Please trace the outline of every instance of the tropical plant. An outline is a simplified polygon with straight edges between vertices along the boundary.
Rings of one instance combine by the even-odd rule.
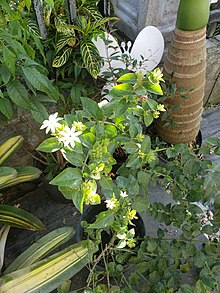
[[[57,32],[57,37],[55,49],[56,55],[53,61],[53,66],[58,68],[66,64],[69,59],[71,59],[71,62],[78,64],[79,67],[85,67],[92,76],[96,79],[99,73],[101,64],[101,60],[99,54],[95,45],[93,44],[92,39],[97,37],[103,34],[106,22],[118,20],[113,17],[108,17],[103,18],[98,9],[97,2],[99,1],[77,1],[77,9],[76,18],[73,25],[67,23],[66,17],[61,15],[57,16],[54,21]]]
[[[30,10],[30,1],[20,3],[14,2],[9,5],[8,1],[1,1],[0,6],[1,21],[0,26],[1,39],[0,48],[1,52],[0,57],[1,62],[0,71],[0,83],[1,87],[0,94],[0,111],[9,121],[13,116],[17,109],[21,110],[25,109],[30,110],[33,116],[37,121],[42,122],[48,114],[46,109],[42,103],[49,102],[55,103],[61,95],[48,77],[48,72],[46,68],[46,59],[43,45],[40,40],[39,31],[36,23],[33,18],[33,14]]]
[[[187,0],[181,0],[179,6],[175,31],[173,32],[171,45],[164,64],[164,75],[165,79],[169,80],[172,74],[172,81],[176,83],[178,95],[173,99],[168,101],[169,107],[178,106],[172,113],[171,116],[176,125],[172,127],[163,126],[168,121],[159,121],[157,128],[158,135],[164,140],[169,143],[192,143],[195,139],[199,131],[203,104],[205,80],[206,46],[206,26],[208,21],[210,1],[208,0],[193,1]],[[184,100],[179,97],[183,94],[187,99]]]
[[[34,167],[29,166],[21,167],[8,167],[3,165],[9,157],[11,157],[16,150],[20,147],[23,141],[23,136],[15,136],[4,141],[0,146],[0,189],[2,189],[18,184],[36,179],[40,176],[41,172],[40,170]],[[1,257],[0,268],[1,268],[3,264],[5,243],[6,241],[10,226],[36,231],[45,229],[45,227],[41,221],[37,218],[31,214],[27,212],[22,209],[8,205],[0,204],[0,224],[4,224],[1,229],[0,236]]]
[[[88,263],[89,257],[89,248],[91,254],[92,250],[91,243],[83,242],[71,245],[64,249],[42,260],[41,259],[53,250],[68,241],[74,234],[73,228],[69,227],[61,227],[45,235],[32,245],[12,262],[3,273],[2,277],[0,277],[0,288],[1,292],[14,292],[15,288],[20,292],[50,292],[62,284],[65,280],[70,278],[76,274],[82,268]]]

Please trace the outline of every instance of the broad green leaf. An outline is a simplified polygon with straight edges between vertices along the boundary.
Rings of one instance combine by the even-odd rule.
[[[7,268],[4,272],[4,274],[7,274],[17,270],[31,265],[37,261],[41,259],[50,252],[61,245],[62,244],[66,242],[74,235],[74,231],[72,227],[63,227],[54,230],[46,235],[39,239],[32,245],[16,258]]]
[[[108,136],[109,137],[113,138],[117,136],[117,130],[115,126],[113,125],[109,125],[111,124],[107,125],[106,124],[105,131]]]
[[[64,170],[51,181],[50,184],[60,186],[66,186],[72,188],[74,188],[80,185],[82,181],[82,171],[76,168],[68,168]]]
[[[97,216],[97,217],[95,222],[89,225],[88,228],[95,229],[105,229],[109,227],[113,224],[114,220],[114,213],[110,210],[102,212]]]
[[[51,256],[32,265],[16,271],[7,275],[0,277],[0,283],[1,293],[15,293],[14,289],[16,288],[16,292],[24,292],[47,293],[51,292],[63,283],[63,281],[71,278],[83,268],[88,262],[88,249],[85,242],[82,242],[72,245],[61,251]]]
[[[137,177],[139,183],[145,185],[146,187],[149,183],[151,178],[151,174],[145,171],[139,171]]]
[[[14,167],[17,172],[17,176],[8,180],[1,186],[0,185],[0,189],[19,184],[25,182],[31,181],[38,178],[41,174],[41,172],[38,168],[30,166],[25,166],[21,167]]]
[[[133,154],[135,155],[130,155],[127,161],[126,167],[131,168],[136,168],[140,167],[142,161],[140,157],[139,158],[138,154]]]
[[[89,132],[89,133],[82,134],[80,137],[80,139],[83,145],[87,146],[86,147],[91,149],[93,146],[96,140],[96,139],[95,135]]]
[[[15,207],[7,205],[3,205],[0,205],[0,223],[6,225],[4,224],[9,225],[13,227],[21,228],[31,230],[37,231],[38,230],[43,230],[46,228],[45,227],[41,221],[36,217],[28,212],[22,209]]]
[[[132,85],[127,83],[122,83],[124,84],[119,84],[115,86],[113,86],[113,90],[109,93],[114,95],[116,96],[129,95],[133,94],[133,89]]]
[[[144,139],[141,144],[141,151],[146,154],[151,150],[151,140],[149,136],[145,136]]]
[[[32,66],[28,67],[22,66],[21,68],[23,73],[25,77],[30,83],[33,87],[35,89],[43,92],[47,90],[49,91],[49,81],[47,77],[43,74],[39,72],[36,68]]]
[[[76,188],[72,188],[68,186],[59,186],[59,190],[61,191],[65,198],[72,200],[75,206],[80,212],[81,213],[83,212],[84,196],[81,190],[82,189]],[[79,183],[78,186],[82,183],[81,182],[77,182]]]
[[[142,196],[136,196],[134,201],[132,205],[133,206],[131,207],[139,212],[144,212],[149,208],[150,204],[147,198]]]
[[[208,137],[206,141],[207,141],[208,144],[215,146],[220,146],[220,138],[214,137]]]
[[[0,67],[0,75],[5,85],[8,83],[11,77],[11,75],[10,71],[5,64],[1,64]]]
[[[140,86],[136,88],[135,89],[135,93],[139,96],[145,96],[147,93],[147,91],[144,86]]]
[[[15,66],[16,62],[16,56],[8,47],[4,46],[3,47],[2,49],[3,53],[3,61],[6,66],[9,70],[13,76],[15,75],[16,65]]]
[[[22,136],[18,135],[18,136],[13,137],[7,140],[2,144],[0,146],[0,165],[11,155],[15,152],[14,151],[18,149],[21,145],[24,139]]]
[[[33,108],[28,96],[28,93],[24,85],[18,80],[13,80],[7,84],[7,91],[10,98],[16,105],[25,109],[33,109]]]
[[[5,98],[0,98],[0,111],[7,119],[11,120],[13,117],[13,110],[10,102],[9,99]]]
[[[70,47],[65,48],[62,52],[59,52],[59,54],[55,56],[54,60],[53,61],[52,66],[57,68],[63,66],[68,60],[71,54],[73,49]]]
[[[61,148],[61,145],[58,139],[59,138],[50,137],[52,138],[49,138],[43,141],[37,148],[37,150],[44,152],[48,152],[48,153],[57,151],[58,150]]]
[[[89,98],[83,97],[81,97],[81,101],[83,106],[83,109],[90,114],[93,118],[98,120],[102,120],[104,116],[103,111],[98,105],[95,101]]]
[[[133,84],[136,83],[137,79],[137,74],[135,73],[128,73],[123,75],[116,81],[119,82],[125,83],[129,83]]]
[[[138,147],[136,143],[132,142],[129,142],[125,144],[123,148],[128,154],[134,154],[138,151]]]
[[[71,99],[73,103],[73,104],[75,107],[80,105],[81,101],[80,102],[81,92],[81,85],[75,85],[71,88],[70,95]]]
[[[42,124],[44,120],[46,120],[47,119],[49,115],[47,111],[47,110],[43,104],[38,101],[34,101],[33,104],[33,108],[34,106],[35,110],[32,110],[31,113],[33,117],[38,123]]]
[[[143,85],[148,92],[151,93],[158,95],[163,95],[163,92],[161,88],[160,84],[153,84],[147,83],[143,83]]]
[[[74,166],[82,166],[85,159],[85,155],[81,153],[75,151],[75,147],[73,150],[66,149],[65,152],[64,156],[66,160],[72,164]]]
[[[16,177],[17,173],[17,172],[14,168],[8,167],[0,167],[0,185],[1,187],[4,183],[13,178]]]
[[[144,122],[146,127],[150,126],[152,123],[154,119],[151,113],[149,113],[145,115],[144,118]]]

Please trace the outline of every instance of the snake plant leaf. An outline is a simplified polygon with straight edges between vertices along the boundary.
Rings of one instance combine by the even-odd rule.
[[[20,228],[37,231],[38,230],[44,230],[45,228],[44,224],[36,217],[30,213],[22,209],[8,205],[6,205],[2,204],[1,206],[0,204],[0,224],[4,224],[19,228]]]
[[[11,226],[6,225],[2,226],[2,227],[0,231],[0,271],[1,271],[3,264],[4,258],[5,246],[7,238],[10,228],[10,227]]]
[[[17,172],[14,168],[8,167],[0,167],[0,187],[6,182],[9,180],[10,180],[16,177],[17,173]]]
[[[72,245],[61,251],[51,256],[32,265],[16,271],[10,274],[5,275],[0,278],[0,293],[14,293],[16,287],[16,292],[29,293],[47,293],[51,292],[59,286],[66,280],[71,278],[83,268],[88,262],[88,253],[87,242],[83,241]]]
[[[13,168],[15,169],[17,173],[16,177],[14,177],[6,181],[4,184],[0,185],[0,189],[4,188],[18,184],[36,179],[41,175],[41,171],[38,168],[30,166],[26,166],[22,167],[17,167]]]
[[[2,144],[0,146],[0,165],[17,149],[20,147],[23,141],[24,140],[22,136],[16,136],[9,139]]]
[[[4,274],[7,274],[22,268],[29,266],[43,258],[46,255],[51,251],[69,240],[74,234],[74,229],[71,227],[61,227],[63,228],[58,228],[47,234],[38,240],[26,250],[15,259],[7,268],[4,272]]]

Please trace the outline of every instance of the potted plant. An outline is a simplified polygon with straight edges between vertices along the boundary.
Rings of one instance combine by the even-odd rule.
[[[88,226],[86,231],[93,231],[93,239],[96,244],[100,244],[101,231],[112,231],[111,243],[117,248],[134,247],[136,242],[133,220],[137,217],[137,212],[141,212],[145,207],[146,199],[142,196],[146,191],[146,182],[151,174],[146,167],[153,168],[158,162],[156,153],[151,147],[150,137],[146,134],[145,129],[166,109],[150,96],[155,93],[161,95],[162,91],[159,83],[162,79],[162,74],[158,68],[152,72],[147,72],[145,77],[142,72],[125,74],[117,80],[118,85],[114,86],[111,94],[113,98],[110,102],[101,107],[93,100],[81,97],[82,109],[73,111],[61,118],[57,113],[50,115],[49,119],[45,120],[41,128],[51,133],[51,137],[42,142],[37,149],[42,152],[52,153],[59,150],[68,163],[68,167],[55,177],[50,183],[57,186],[67,199],[71,199],[79,211],[83,213],[85,205],[97,205],[103,201],[107,209],[98,214],[95,221]],[[112,173],[113,166],[117,164],[117,154],[119,150],[125,154],[125,160],[120,166],[116,173]]]
[[[173,32],[172,39],[164,65],[164,75],[167,80],[171,79],[175,84],[177,94],[175,98],[167,100],[169,108],[176,108],[171,112],[171,117],[175,124],[173,127],[167,127],[166,121],[160,120],[157,124],[157,131],[159,136],[165,141],[169,143],[191,143],[195,140],[200,128],[200,123],[203,104],[205,81],[206,55],[206,26],[208,21],[210,1],[206,0],[193,1],[187,0],[181,0],[179,6],[175,31]],[[181,96],[185,96],[184,100]]]

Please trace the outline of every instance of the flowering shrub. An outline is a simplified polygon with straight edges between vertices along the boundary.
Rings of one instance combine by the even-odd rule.
[[[154,72],[150,72],[143,76],[142,72],[125,74],[118,79],[118,83],[111,92],[113,99],[103,107],[92,100],[87,98],[81,98],[82,109],[73,112],[62,117],[58,117],[58,113],[50,115],[48,119],[43,122],[41,129],[46,129],[46,133],[50,133],[51,137],[40,144],[38,150],[52,153],[60,150],[63,156],[70,165],[52,180],[50,184],[57,185],[66,198],[71,199],[81,213],[85,204],[99,204],[103,198],[108,209],[107,213],[109,218],[108,225],[102,224],[105,229],[113,228],[116,236],[120,240],[118,246],[123,247],[127,245],[131,247],[135,244],[133,228],[129,230],[128,226],[136,216],[135,203],[142,200],[141,193],[141,186],[144,182],[144,171],[140,171],[144,166],[155,164],[157,160],[156,152],[151,147],[150,137],[145,133],[144,128],[148,127],[159,116],[160,112],[165,111],[164,107],[151,97],[151,93],[163,94],[159,83],[162,78],[161,72],[157,68]],[[115,181],[111,177],[113,166],[117,164],[116,152],[119,148],[123,151],[127,158],[118,171],[118,176]],[[99,218],[97,216],[98,226],[101,227]],[[129,185],[134,182],[133,188]]]

